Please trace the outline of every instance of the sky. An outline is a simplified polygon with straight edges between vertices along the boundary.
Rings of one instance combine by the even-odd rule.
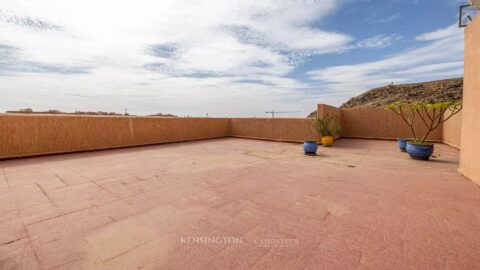
[[[282,117],[305,117],[320,103],[339,106],[350,98],[372,88],[386,85],[425,81],[463,76],[463,30],[457,26],[459,0],[189,0],[34,0],[0,0],[0,111],[30,108],[35,110],[90,111],[127,112],[138,115],[169,113],[181,116],[238,117],[267,117],[265,111],[288,111]]]

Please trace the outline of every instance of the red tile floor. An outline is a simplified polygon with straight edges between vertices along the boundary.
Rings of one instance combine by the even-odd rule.
[[[299,144],[228,138],[212,140],[4,161],[0,162],[0,269],[293,269],[480,269],[480,188],[457,173],[458,151],[446,145],[437,145],[434,159],[429,162],[411,160],[397,149],[395,142],[385,141],[340,139],[333,148],[319,148],[319,156],[304,156]]]

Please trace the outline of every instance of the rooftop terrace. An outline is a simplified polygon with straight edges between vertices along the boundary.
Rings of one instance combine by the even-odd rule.
[[[414,161],[399,151],[393,141],[339,139],[334,148],[320,148],[318,157],[304,156],[300,144],[231,138],[219,139],[5,161],[1,161],[0,184],[0,269],[356,269],[478,269],[480,265],[480,235],[477,228],[480,223],[480,188],[456,172],[459,151],[446,145],[436,145],[435,158],[429,162]]]

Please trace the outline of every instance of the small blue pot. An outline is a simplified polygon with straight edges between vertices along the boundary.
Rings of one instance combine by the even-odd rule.
[[[425,160],[429,160],[429,159],[432,155],[434,151],[434,145],[432,144],[421,145],[410,143],[412,142],[407,142],[406,150],[410,157],[414,159]]]
[[[406,152],[407,142],[412,140],[413,139],[405,138],[398,138],[398,145],[399,147],[402,152]]]
[[[316,154],[318,147],[317,142],[315,141],[305,141],[303,146],[305,154],[310,155],[316,155]]]

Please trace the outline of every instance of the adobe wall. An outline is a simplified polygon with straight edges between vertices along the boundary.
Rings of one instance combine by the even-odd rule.
[[[293,118],[278,118],[274,119],[270,118],[233,118],[231,121],[231,135],[234,137],[240,137],[258,139],[263,139],[279,141],[302,142],[306,140],[319,140],[319,135],[314,130],[311,125],[311,119],[301,118],[297,119]]]
[[[171,118],[149,117],[101,116],[32,115],[16,115],[0,114],[0,158],[6,158],[49,154],[82,151],[162,143],[226,137],[230,135],[230,119],[201,118]]]

